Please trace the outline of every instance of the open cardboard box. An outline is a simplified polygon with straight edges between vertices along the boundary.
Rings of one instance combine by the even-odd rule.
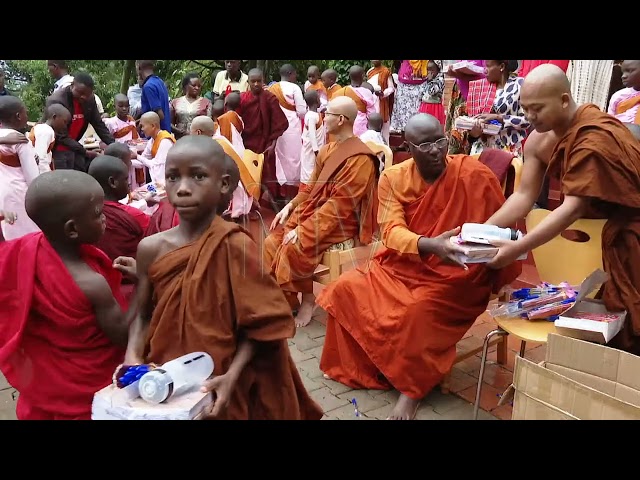
[[[626,316],[626,312],[609,312],[601,301],[586,297],[594,292],[608,279],[608,275],[602,270],[596,270],[583,281],[579,288],[579,292],[576,298],[576,302],[554,322],[556,328],[559,333],[566,336],[602,344],[606,344],[622,329]],[[618,316],[617,320],[609,322],[591,320],[579,318],[579,312],[583,312],[603,314],[614,314]]]
[[[545,420],[568,419],[597,420],[640,420],[640,357],[605,346],[555,334],[549,334],[545,361],[538,364],[521,357],[516,357],[513,385],[505,393],[500,403],[504,403],[509,398],[511,393],[515,393],[512,420]]]

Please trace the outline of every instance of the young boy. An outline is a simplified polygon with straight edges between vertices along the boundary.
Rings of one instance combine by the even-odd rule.
[[[104,205],[103,212],[106,222],[105,232],[96,244],[112,261],[121,256],[135,258],[138,245],[144,236],[150,222],[150,216],[138,209],[120,202],[121,198],[126,198],[130,192],[128,183],[129,169],[121,159],[114,156],[103,155],[95,158],[90,165],[88,172],[102,187],[104,194]],[[130,300],[134,292],[135,284],[127,277],[123,277],[121,291],[126,300]]]
[[[128,97],[125,94],[117,93],[114,98],[116,113],[114,117],[104,119],[105,124],[116,141],[116,142],[125,143],[131,140],[135,140],[139,139],[139,135],[136,126],[134,118],[129,113],[130,109],[130,105]]]
[[[0,276],[3,280],[0,301],[0,369],[12,386],[20,393],[16,411],[18,419],[48,420],[67,419],[90,419],[93,394],[111,383],[114,370],[123,361],[129,323],[123,311],[127,306],[119,291],[121,276],[107,256],[94,246],[104,232],[103,191],[98,183],[84,172],[62,169],[39,175],[29,187],[26,197],[26,211],[42,231],[5,243],[0,250]]]
[[[168,198],[179,213],[180,222],[177,227],[144,239],[139,245],[137,258],[139,313],[132,325],[125,362],[139,363],[144,361],[162,363],[192,351],[204,351],[211,355],[215,363],[214,377],[203,384],[203,391],[215,391],[215,402],[209,416],[220,419],[320,419],[323,413],[306,392],[289,351],[286,339],[294,335],[295,327],[288,303],[269,273],[261,268],[257,246],[239,225],[222,220],[217,214],[221,201],[230,192],[229,175],[224,173],[224,151],[216,141],[203,135],[180,138],[169,153],[166,166]]]
[[[35,151],[31,142],[14,144],[0,144],[0,209],[15,212],[17,216],[16,220],[12,225],[2,224],[3,235],[6,240],[14,239],[39,230],[36,224],[30,219],[25,210],[25,196],[29,185],[39,174]],[[23,102],[16,96],[0,96],[0,137],[5,137],[17,133],[25,128],[27,124],[27,113]]]
[[[337,82],[338,73],[333,69],[328,69],[323,71],[321,76],[321,80],[325,88],[328,102],[332,100],[334,94],[342,88]],[[327,137],[326,141],[327,143],[335,141],[335,137],[327,132]]]
[[[53,104],[45,109],[45,123],[36,124],[29,133],[29,138],[36,152],[39,172],[44,173],[50,171],[54,168],[52,161],[52,151],[55,144],[55,138],[56,134],[64,134],[67,129],[67,125],[71,120],[71,115],[68,109],[60,104]]]
[[[305,92],[309,90],[309,89],[316,90],[318,94],[320,102],[320,106],[318,109],[319,112],[323,112],[326,108],[328,102],[326,89],[323,83],[320,79],[321,75],[319,69],[316,65],[312,65],[308,68],[307,75],[307,81],[305,82],[304,89]]]
[[[165,130],[161,130],[160,125],[160,119],[157,113],[153,112],[148,112],[143,114],[140,120],[141,128],[145,136],[149,138],[148,142],[142,154],[137,156],[138,160],[149,169],[151,181],[157,185],[163,186],[165,183],[165,164],[168,151],[172,148],[176,141],[174,136]]]
[[[318,91],[313,89],[309,89],[304,92],[304,97],[308,110],[304,118],[304,125],[302,137],[301,164],[300,187],[299,192],[307,192],[309,188],[308,182],[316,165],[316,158],[319,150],[325,144],[326,136],[326,129],[322,117],[318,112],[320,105],[320,97]]]
[[[383,124],[383,118],[381,114],[374,112],[369,115],[368,120],[368,129],[362,134],[359,137],[362,142],[373,142],[378,144],[387,145],[382,134]],[[383,172],[385,161],[384,154],[380,153],[378,156],[380,160],[380,172]]]
[[[245,148],[241,134],[242,134],[244,126],[243,120],[236,111],[240,106],[240,94],[236,92],[232,92],[224,98],[227,112],[217,117],[218,128],[218,132],[228,140],[233,146],[238,155],[243,156]]]
[[[225,104],[224,100],[220,99],[218,99],[213,102],[212,107],[211,115],[213,120],[217,125],[218,118],[224,114],[225,112]]]

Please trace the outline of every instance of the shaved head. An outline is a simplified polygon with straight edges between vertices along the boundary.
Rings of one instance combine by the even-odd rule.
[[[127,165],[127,166],[131,164],[131,150],[126,144],[118,142],[114,142],[106,147],[104,151],[104,155],[118,158]]]
[[[337,79],[338,75],[336,70],[334,69],[327,69],[322,72],[321,76],[330,79],[335,82]]]
[[[240,93],[236,92],[233,92],[229,93],[225,98],[225,103],[228,109],[233,110],[235,110],[234,111],[240,107],[241,101],[241,97]]]
[[[169,151],[167,155],[166,168],[168,170],[175,159],[179,157],[189,158],[194,162],[200,161],[214,166],[220,175],[224,170],[224,159],[225,153],[221,146],[213,139],[209,136],[201,135],[188,135],[179,139]]]
[[[65,169],[61,169],[44,173],[36,177],[29,186],[25,198],[25,207],[28,215],[44,233],[49,238],[62,238],[66,222],[84,214],[96,201],[104,198],[103,190],[99,183],[91,176],[83,172]]]
[[[119,93],[117,94],[116,94],[114,98],[114,102],[129,102],[129,101],[128,97],[125,94]]]
[[[107,199],[112,196],[116,198],[123,198],[128,192],[128,181],[129,169],[121,159],[114,156],[105,155],[101,155],[92,160],[89,167],[88,172],[101,186]]]
[[[201,135],[212,137],[215,133],[215,123],[213,119],[207,116],[198,116],[194,118],[191,124],[191,135],[198,135],[198,129]]]
[[[565,132],[577,108],[571,94],[571,86],[568,78],[562,69],[552,64],[542,64],[531,71],[524,80],[520,94],[521,105],[528,120],[537,131],[541,133],[553,130],[560,136]]]
[[[349,70],[349,76],[353,86],[360,86],[364,80],[365,71],[364,68],[358,65],[353,65]]]
[[[57,116],[63,117],[67,122],[71,120],[71,115],[68,109],[64,106],[58,103],[54,103],[46,107],[45,114],[46,119],[51,119],[54,115]]]
[[[147,112],[141,116],[141,122],[144,122],[151,125],[155,125],[160,126],[160,119],[157,113],[153,112]]]
[[[437,118],[429,114],[423,113],[418,113],[410,118],[406,124],[405,133],[405,138],[409,145],[410,151],[421,175],[426,182],[431,183],[437,179],[442,173],[446,166],[446,156],[448,148],[448,141],[444,133],[443,126]]]
[[[314,105],[316,106],[320,106],[320,99],[317,90],[310,89],[304,92],[304,99],[307,105],[310,106]]]
[[[332,113],[342,115],[346,118],[349,123],[353,124],[357,116],[358,110],[357,106],[354,100],[346,96],[340,96],[333,98],[329,103],[326,110]]]
[[[372,112],[368,117],[368,128],[376,131],[380,133],[383,125],[383,120],[382,116],[378,113],[376,112]]]
[[[307,70],[308,75],[311,74],[312,74],[319,77],[320,75],[320,71],[317,65],[312,65],[308,67],[308,72]]]

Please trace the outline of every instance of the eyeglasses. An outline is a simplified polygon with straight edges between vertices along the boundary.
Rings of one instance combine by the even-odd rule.
[[[348,120],[349,122],[350,120],[351,119],[347,116],[343,114],[335,113],[327,111],[325,111],[325,115],[341,116]]]
[[[408,141],[408,143],[421,153],[428,153],[434,145],[437,148],[443,148],[448,145],[448,138],[444,137],[434,142],[425,142],[418,145]]]

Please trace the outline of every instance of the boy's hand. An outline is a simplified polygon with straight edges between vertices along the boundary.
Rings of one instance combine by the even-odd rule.
[[[14,224],[17,219],[17,214],[13,212],[6,211],[0,210],[0,221],[4,220],[7,224],[11,225]]]
[[[213,417],[217,417],[227,409],[237,379],[231,374],[227,373],[205,381],[201,389],[202,392],[215,392],[215,399],[211,409],[208,414]]]
[[[130,257],[120,256],[115,259],[113,263],[113,267],[121,272],[126,276],[132,279],[137,279],[137,264],[135,259]]]

